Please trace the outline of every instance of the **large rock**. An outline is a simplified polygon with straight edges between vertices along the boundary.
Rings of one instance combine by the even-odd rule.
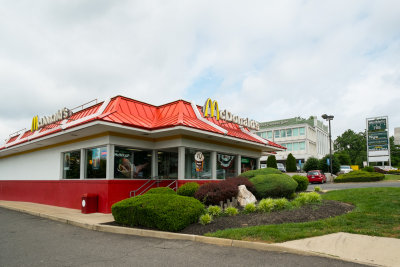
[[[247,189],[245,185],[240,185],[238,188],[239,190],[237,199],[240,206],[244,207],[248,204],[250,203],[254,203],[257,201],[254,195],[249,191]]]

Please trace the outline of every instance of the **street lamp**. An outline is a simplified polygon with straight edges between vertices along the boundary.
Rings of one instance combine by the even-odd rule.
[[[329,125],[329,139],[330,155],[330,168],[331,178],[332,176],[333,171],[332,168],[333,164],[332,159],[332,151],[331,142],[332,144],[331,139],[331,120],[333,120],[334,116],[332,115],[323,114],[321,117],[326,120],[328,121]]]

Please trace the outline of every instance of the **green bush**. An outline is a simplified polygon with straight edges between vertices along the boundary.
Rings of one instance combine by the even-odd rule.
[[[209,206],[207,210],[210,215],[214,216],[218,216],[220,215],[222,211],[220,207],[218,206]]]
[[[253,203],[248,203],[244,208],[244,212],[247,213],[254,213],[257,209],[255,204]]]
[[[229,216],[234,216],[238,214],[239,213],[237,208],[233,207],[229,207],[225,209],[224,213]]]
[[[389,174],[400,175],[400,170],[390,170],[386,173]]]
[[[179,231],[193,223],[198,222],[199,218],[205,211],[202,203],[194,198],[170,194],[145,194],[139,196],[123,200],[112,205],[112,214],[116,222],[124,225],[133,226],[142,226],[165,231]]]
[[[318,192],[322,189],[318,186],[315,186],[314,189],[315,192]]]
[[[297,187],[297,182],[288,175],[284,174],[270,174],[266,175],[257,175],[249,180],[253,183],[256,190],[256,197],[259,199],[265,198],[272,197],[276,198],[283,197],[289,198],[295,191]]]
[[[212,219],[212,216],[209,214],[204,214],[202,215],[201,215],[199,220],[200,224],[205,225],[211,223]]]
[[[328,157],[330,160],[330,155],[328,154],[319,161],[319,167],[318,169],[325,173],[330,173],[330,166],[328,166],[327,161]],[[340,171],[340,162],[336,155],[332,155],[332,171],[334,175]]]
[[[153,188],[146,192],[146,194],[176,194],[176,192],[172,189],[168,187],[161,187],[157,188]]]
[[[177,189],[177,194],[183,196],[194,197],[195,192],[199,189],[199,184],[195,182],[188,182],[190,183],[186,183]]]
[[[340,175],[334,179],[335,184],[336,183],[355,182],[367,182],[380,181],[384,179],[385,175],[381,173],[373,172],[368,172],[360,170],[357,171],[353,171],[349,173]]]
[[[287,158],[286,164],[286,168],[287,172],[296,172],[297,170],[296,164],[296,160],[294,156],[290,153]]]
[[[275,205],[274,210],[282,210],[290,207],[291,205],[289,201],[285,198],[281,198],[277,199],[274,199],[274,203]]]
[[[296,187],[296,192],[302,191],[306,191],[308,187],[309,183],[309,181],[307,177],[305,176],[297,175],[293,175],[292,177],[298,184],[297,189]]]
[[[374,167],[370,166],[367,166],[361,169],[363,171],[370,172],[374,172]]]
[[[319,165],[319,161],[318,159],[314,157],[310,157],[305,163],[303,169],[306,172],[313,170],[318,170]]]
[[[273,168],[261,168],[263,169],[251,170],[243,173],[239,176],[245,177],[249,179],[254,177],[258,175],[276,174],[282,174],[282,172],[277,169]]]
[[[273,211],[275,207],[275,203],[273,199],[271,198],[265,198],[267,199],[262,199],[259,203],[257,208],[258,208],[259,211],[264,212],[269,212]]]
[[[322,199],[321,195],[315,192],[305,193],[307,192],[303,192],[299,194],[297,198],[292,201],[293,206],[300,206],[311,203],[318,203],[322,201]]]
[[[272,168],[278,169],[277,168],[277,164],[276,157],[274,155],[270,155],[270,157],[269,155],[266,162],[267,166],[267,167]]]

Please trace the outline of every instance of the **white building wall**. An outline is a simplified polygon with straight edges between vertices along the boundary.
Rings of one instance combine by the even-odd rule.
[[[62,169],[61,170],[62,153],[74,150],[78,150],[81,148],[87,148],[105,145],[109,142],[109,137],[101,137],[95,139],[59,146],[13,156],[7,157],[0,159],[0,180],[57,180],[61,179],[61,175]]]

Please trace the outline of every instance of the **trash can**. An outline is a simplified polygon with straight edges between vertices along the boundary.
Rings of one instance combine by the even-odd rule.
[[[94,194],[91,194],[87,193],[82,195],[81,210],[81,212],[85,214],[98,212],[97,211],[98,205],[98,195]]]

